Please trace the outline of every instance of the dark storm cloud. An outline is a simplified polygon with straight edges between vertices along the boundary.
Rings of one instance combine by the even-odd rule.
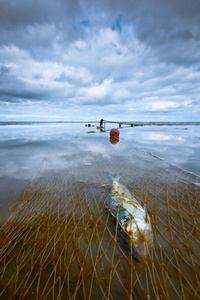
[[[77,39],[85,37],[86,33],[85,31],[90,24],[94,31],[99,28],[108,27],[121,32],[124,25],[132,25],[135,29],[140,40],[153,48],[164,60],[179,64],[196,63],[200,56],[196,54],[192,59],[194,53],[199,49],[200,31],[200,23],[199,19],[200,3],[198,0],[168,0],[170,1],[156,0],[126,1],[126,3],[119,1],[110,1],[106,0],[97,2],[90,0],[59,1],[47,0],[38,1],[26,0],[15,1],[9,0],[1,0],[0,20],[1,44],[14,44],[31,51],[31,48],[45,48],[50,46],[56,39],[61,43],[70,43]],[[192,56],[189,52],[192,51]]]
[[[3,75],[8,74],[10,70],[10,68],[5,65],[1,65],[0,68],[0,76]]]
[[[199,17],[200,13],[200,1],[196,0],[189,1],[185,0],[171,0],[167,1],[163,0],[143,0],[141,1],[128,1],[129,5],[126,5],[120,1],[117,2],[107,1],[108,4],[104,6],[105,2],[101,2],[101,9],[107,8],[107,12],[111,21],[112,19],[113,11],[115,16],[123,16],[122,21],[122,25],[132,24],[137,33],[137,36],[141,42],[152,48],[155,53],[160,59],[165,61],[184,65],[195,64],[199,64],[200,54],[200,21]],[[118,19],[116,19],[116,25]]]
[[[184,65],[198,64],[200,57],[200,23],[199,19],[200,7],[200,3],[198,0],[186,1],[187,0],[179,1],[180,0],[160,1],[146,1],[146,17],[142,12],[142,18],[138,18],[137,29],[138,37],[153,49],[158,57],[167,62],[171,62],[175,64]]]
[[[74,40],[76,33],[76,25],[80,31],[81,24],[76,24],[78,20],[75,20],[81,11],[79,1],[63,1],[43,0],[39,1],[25,0],[16,1],[8,0],[1,1],[0,20],[1,44],[15,44],[27,49],[30,47],[45,47],[50,46],[54,39],[58,39],[63,42]]]
[[[0,5],[0,101],[21,103],[30,100],[29,104],[42,101],[47,105],[68,109],[73,112],[74,107],[89,110],[89,106],[95,107],[102,114],[103,108],[115,109],[115,114],[122,112],[132,114],[152,113],[161,114],[174,111],[199,111],[200,49],[200,0],[187,0],[142,0],[138,1],[104,0],[100,1],[84,0],[43,0],[39,1],[27,0],[1,0]]]

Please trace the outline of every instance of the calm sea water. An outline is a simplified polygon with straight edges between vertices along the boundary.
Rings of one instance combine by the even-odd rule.
[[[16,202],[34,177],[38,172],[49,153],[60,145],[66,145],[66,149],[72,152],[81,151],[81,149],[87,149],[96,153],[107,154],[113,149],[125,152],[133,148],[135,152],[142,151],[148,152],[180,168],[196,174],[200,176],[200,125],[185,125],[155,126],[138,126],[134,127],[126,126],[120,129],[120,137],[118,143],[110,143],[109,134],[110,129],[116,126],[116,124],[107,124],[104,133],[97,129],[97,124],[92,124],[91,127],[86,127],[84,123],[25,123],[5,124],[0,123],[0,220],[4,219],[8,216],[10,207]]]

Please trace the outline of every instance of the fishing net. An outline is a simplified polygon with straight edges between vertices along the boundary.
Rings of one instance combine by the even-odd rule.
[[[35,178],[25,191],[20,200],[12,209],[9,217],[2,225],[0,233],[0,299],[138,299],[200,299],[199,261],[200,245],[199,202],[200,194],[199,177],[175,167],[145,152],[126,147],[121,142],[106,150],[103,144],[98,146],[99,152],[87,148],[83,151],[70,149],[70,145],[61,145],[49,153]],[[151,222],[153,237],[153,245],[146,244],[146,255],[134,257],[134,241],[122,232],[117,219],[112,217],[107,204],[111,196],[112,181],[108,175],[119,176],[121,184],[134,195],[142,206],[146,208]]]

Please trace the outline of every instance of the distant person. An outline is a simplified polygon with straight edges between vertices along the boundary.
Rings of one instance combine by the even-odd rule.
[[[100,127],[103,127],[103,124],[104,120],[102,118],[100,121]]]

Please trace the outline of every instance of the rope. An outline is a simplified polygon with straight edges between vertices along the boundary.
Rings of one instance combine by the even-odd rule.
[[[5,299],[159,299],[200,299],[199,263],[200,247],[200,225],[199,218],[200,206],[199,201],[200,195],[199,178],[154,157],[147,153],[132,151],[127,155],[123,154],[123,149],[110,156],[101,153],[95,154],[89,151],[70,153],[64,145],[60,145],[49,154],[32,182],[25,191],[20,200],[12,209],[9,218],[2,225],[0,233],[0,298]],[[153,247],[149,248],[148,242],[144,242],[146,256],[139,255],[139,262],[134,257],[134,241],[122,232],[117,218],[113,218],[107,208],[111,195],[112,183],[105,173],[109,173],[113,176],[121,174],[120,182],[138,201],[142,206],[146,206],[151,223],[153,234]]]

